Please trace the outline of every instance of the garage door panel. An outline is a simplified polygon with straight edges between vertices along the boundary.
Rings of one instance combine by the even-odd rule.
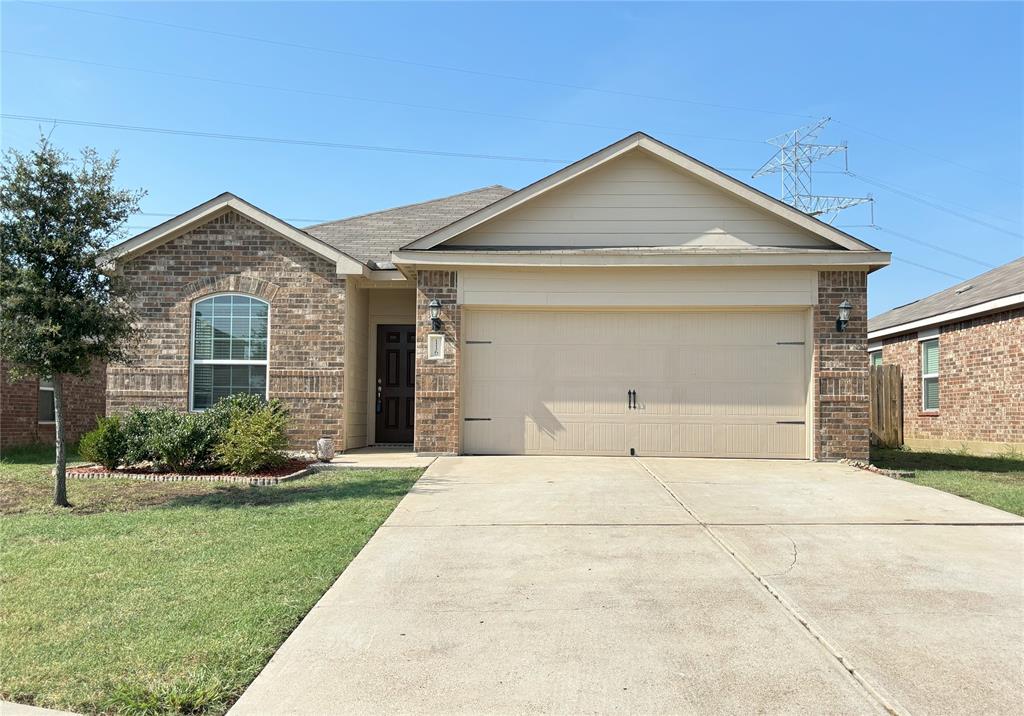
[[[640,454],[740,457],[805,457],[807,452],[805,424],[809,360],[803,341],[807,320],[806,312],[740,312],[466,311],[467,338],[491,343],[464,345],[463,416],[492,419],[465,423],[464,450],[470,453],[627,454],[632,447]],[[637,407],[627,408],[627,390],[637,390]]]

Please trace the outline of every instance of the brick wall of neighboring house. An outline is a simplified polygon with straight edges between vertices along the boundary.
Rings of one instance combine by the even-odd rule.
[[[941,326],[939,337],[939,410],[935,413],[922,412],[920,370],[920,349],[917,332],[883,340],[883,363],[899,365],[902,369],[904,389],[904,439],[910,447],[956,449],[965,443],[969,449],[987,451],[986,446],[973,443],[990,443],[993,452],[1008,445],[1024,446],[1024,308]]]
[[[142,331],[136,366],[111,368],[108,379],[107,410],[113,414],[137,406],[164,406],[188,410],[191,315],[193,302],[214,293],[239,292],[255,296],[270,303],[268,392],[271,398],[280,398],[290,410],[290,439],[293,447],[311,449],[317,437],[332,436],[339,447],[344,445],[343,399],[345,282],[332,264],[231,210],[204,224],[125,263],[121,270],[137,292],[135,301]]]
[[[869,412],[867,338],[867,274],[862,271],[820,271],[818,275],[818,301],[814,311],[813,324],[814,343],[813,351],[815,435],[814,440],[814,458],[822,460],[845,458],[867,460],[869,455]],[[849,324],[843,332],[836,331],[837,308],[844,299],[852,305]]]
[[[37,379],[10,380],[8,367],[0,360],[0,450],[22,445],[53,443],[55,432],[53,424],[40,424],[38,417],[39,383]],[[86,432],[94,427],[97,417],[104,415],[105,404],[104,393],[106,381],[104,364],[97,364],[86,377],[66,376],[65,381],[65,428],[67,441],[75,442]]]
[[[415,450],[422,453],[456,454],[460,451],[459,368],[459,347],[461,320],[461,308],[456,304],[457,282],[457,271],[420,271],[417,275],[416,306],[416,327]],[[434,297],[442,302],[441,316],[445,338],[445,355],[443,360],[427,360],[427,336],[432,332],[428,304]]]

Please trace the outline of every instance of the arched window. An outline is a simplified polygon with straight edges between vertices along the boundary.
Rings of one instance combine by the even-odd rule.
[[[191,410],[205,410],[221,398],[238,393],[249,393],[267,397],[269,306],[266,302],[246,295],[234,294],[222,294],[199,300],[193,305],[190,395]]]

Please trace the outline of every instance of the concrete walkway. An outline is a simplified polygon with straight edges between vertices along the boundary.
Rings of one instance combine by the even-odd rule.
[[[789,462],[607,458],[445,458],[436,460],[380,530],[300,625],[232,710],[232,714],[457,713],[1016,713],[1024,697],[1022,644],[1024,640],[1024,519],[939,492],[841,465]]]

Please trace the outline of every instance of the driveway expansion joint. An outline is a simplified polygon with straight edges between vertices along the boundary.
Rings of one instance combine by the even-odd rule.
[[[778,575],[761,575],[721,536],[712,529],[713,525],[706,522],[696,515],[658,474],[638,457],[632,459],[671,496],[699,525],[711,539],[762,586],[804,630],[807,634],[823,648],[867,695],[872,700],[887,712],[896,716],[909,716],[909,712],[898,704],[890,697],[883,695],[875,685],[871,683],[851,661],[845,656],[791,603],[764,577]],[[794,563],[796,560],[796,546],[794,542]]]

